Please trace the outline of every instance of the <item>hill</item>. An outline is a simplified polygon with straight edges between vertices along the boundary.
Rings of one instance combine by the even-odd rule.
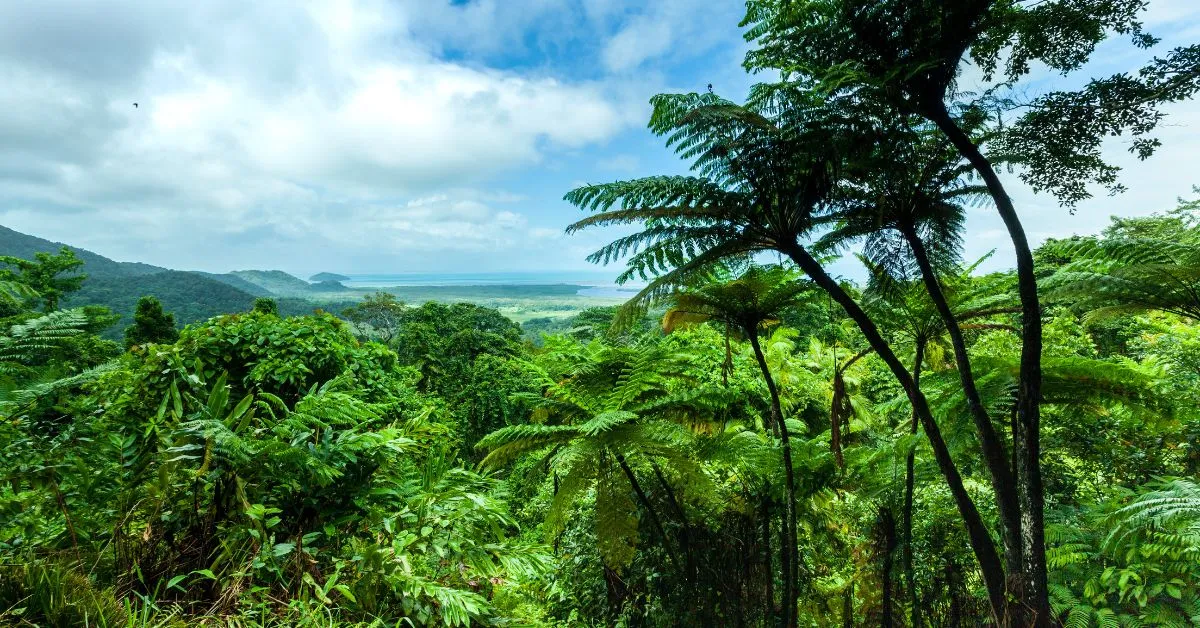
[[[196,274],[228,285],[243,291],[256,297],[269,296],[273,296],[272,292],[256,284],[246,280],[241,277],[228,273],[221,274],[198,271],[191,271]]]
[[[496,309],[517,322],[538,318],[565,319],[589,307],[618,304],[626,299],[622,296],[594,296],[579,294],[585,286],[570,284],[407,285],[368,288],[348,287],[333,279],[311,283],[280,270],[245,270],[219,274],[196,271],[172,270],[142,263],[119,262],[89,251],[68,245],[84,263],[82,271],[88,275],[82,290],[64,300],[66,306],[105,305],[123,318],[103,335],[116,339],[126,325],[130,324],[137,300],[144,295],[155,295],[174,316],[178,326],[205,320],[215,315],[248,310],[256,296],[275,298],[283,315],[306,314],[317,308],[336,313],[359,302],[363,296],[378,290],[392,293],[410,305],[433,301],[446,303],[469,302]],[[62,244],[20,233],[0,226],[0,253],[28,259],[38,252],[57,252]],[[540,322],[547,329],[558,329],[562,325],[546,319]]]
[[[347,291],[346,287],[338,281],[334,280],[325,280],[311,285],[309,290],[316,292],[334,292],[339,293]]]
[[[123,317],[117,327],[122,327],[130,322],[139,297],[147,295],[154,296],[162,302],[165,310],[173,313],[178,326],[207,319],[220,314],[249,310],[256,295],[193,272],[167,270],[158,273],[127,277],[89,277],[79,292],[71,295],[65,302],[68,307],[93,304],[106,306]]]
[[[162,302],[166,310],[174,313],[177,325],[181,326],[225,313],[248,310],[257,296],[270,296],[269,292],[236,276],[196,272],[171,270],[143,263],[119,262],[81,248],[67,245],[84,263],[81,271],[88,276],[81,290],[67,297],[63,306],[102,305],[122,316],[118,324],[104,333],[105,337],[118,338],[125,325],[129,324],[138,299],[145,295],[155,296]],[[65,245],[29,235],[0,226],[0,254],[29,259],[39,252],[57,252]]]
[[[332,281],[339,282],[352,280],[347,276],[335,273],[327,272],[320,272],[308,278],[310,282],[318,282]]]
[[[304,295],[310,292],[310,283],[280,270],[243,270],[234,271],[228,274],[268,291],[271,295],[282,296]]]
[[[168,269],[137,262],[119,262],[81,248],[47,240],[15,231],[0,225],[0,255],[8,255],[24,259],[32,259],[35,253],[41,252],[56,253],[65,245],[72,250],[78,258],[84,261],[84,272],[93,278],[127,277],[145,275],[163,272]]]

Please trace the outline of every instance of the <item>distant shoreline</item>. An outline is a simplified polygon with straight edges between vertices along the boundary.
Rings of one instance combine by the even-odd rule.
[[[525,295],[533,293],[568,295],[604,299],[618,298],[627,299],[635,295],[641,288],[610,285],[597,285],[577,283],[482,283],[464,284],[436,283],[405,284],[356,282],[347,281],[341,282],[348,291],[361,292],[372,291],[391,292],[399,294],[423,293],[427,294],[448,293],[464,294],[469,293],[492,296],[506,295],[510,296]]]
[[[602,298],[630,298],[640,290],[640,285],[617,285],[612,275],[579,273],[531,272],[514,273],[401,273],[347,274],[348,279],[340,283],[348,289],[410,292],[414,290],[483,292],[488,293],[504,292],[545,291],[561,294],[568,293],[583,297]]]
[[[591,273],[586,272],[495,272],[473,273],[346,273],[348,279],[341,282],[348,287],[450,286],[536,285],[573,285],[587,287],[609,286],[616,288],[615,275],[607,273]]]

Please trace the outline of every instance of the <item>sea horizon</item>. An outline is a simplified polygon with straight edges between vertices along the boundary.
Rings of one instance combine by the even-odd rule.
[[[350,278],[341,282],[348,287],[362,288],[400,286],[456,286],[479,285],[534,285],[563,284],[637,291],[640,286],[632,283],[621,286],[616,283],[617,274],[603,271],[514,271],[510,272],[482,272],[478,273],[456,272],[338,273]]]

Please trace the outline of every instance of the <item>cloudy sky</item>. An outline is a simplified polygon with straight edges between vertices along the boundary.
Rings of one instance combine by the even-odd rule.
[[[683,166],[645,129],[650,95],[665,91],[700,91],[710,82],[723,96],[740,100],[754,80],[739,68],[746,48],[737,25],[743,9],[738,0],[273,0],[137,1],[43,0],[0,2],[0,225],[80,246],[110,257],[187,269],[281,268],[303,276],[321,270],[344,272],[455,272],[589,269],[584,257],[610,234],[562,235],[563,228],[580,214],[560,198],[576,184],[682,171]],[[1161,152],[1147,164],[1134,161],[1119,140],[1109,147],[1115,160],[1126,166],[1127,195],[1096,198],[1071,215],[1053,201],[1010,184],[1034,239],[1097,230],[1111,214],[1142,214],[1170,207],[1200,181],[1200,103],[1172,107]],[[1152,0],[1146,23],[1164,40],[1157,51],[1200,40],[1200,4],[1190,0]],[[972,211],[968,255],[1004,245],[1001,225],[985,207]],[[1116,43],[1102,49],[1091,71],[1098,75],[1135,69],[1147,56]],[[1041,76],[1032,90],[1052,89],[1060,79]],[[993,263],[1005,266],[1008,257],[1002,248]]]

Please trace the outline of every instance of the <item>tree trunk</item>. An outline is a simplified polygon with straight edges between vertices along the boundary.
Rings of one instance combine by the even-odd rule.
[[[971,367],[964,337],[956,317],[950,307],[930,261],[924,244],[912,228],[904,228],[902,232],[912,251],[920,269],[924,285],[951,339],[956,365],[970,413],[974,421],[982,452],[990,477],[1002,530],[1008,577],[1023,572],[1023,560],[1021,534],[1021,511],[1016,483],[1003,442],[982,402]]]
[[[871,346],[889,368],[905,391],[924,428],[936,461],[946,481],[962,518],[974,553],[979,563],[993,613],[998,621],[1005,616],[1006,600],[1003,566],[987,527],[968,493],[924,396],[915,386],[910,373],[899,361],[870,318],[853,299],[799,243],[794,243],[783,250],[815,283],[835,300],[858,326]]]
[[[895,521],[893,512],[890,508],[884,507],[880,514],[883,537],[883,557],[881,569],[881,583],[882,587],[881,598],[881,609],[882,615],[880,623],[881,628],[890,628],[894,627],[893,616],[893,591],[891,574],[893,562],[893,554],[895,547]]]
[[[680,564],[671,546],[670,539],[666,534],[656,510],[648,499],[641,486],[622,454],[616,453],[615,458],[632,486],[639,501],[647,511],[653,525],[673,566],[676,570],[680,570]]]
[[[614,625],[620,617],[622,608],[628,595],[628,588],[617,572],[606,565],[603,568],[605,583],[606,599],[609,616],[609,622]]]
[[[745,330],[750,341],[757,361],[768,388],[771,399],[771,413],[773,423],[778,426],[779,430],[784,468],[786,496],[784,523],[786,533],[787,547],[781,549],[781,555],[784,564],[782,570],[785,577],[783,595],[784,626],[792,628],[796,625],[796,611],[798,595],[796,584],[797,567],[796,563],[798,538],[795,511],[795,485],[788,429],[782,413],[779,392],[771,374],[759,341],[757,329]]]
[[[1017,283],[1022,309],[1022,346],[1017,407],[1019,435],[1013,446],[1018,472],[1017,482],[1021,519],[1023,576],[1018,584],[1016,612],[1028,611],[1033,616],[1024,618],[1023,624],[1044,627],[1050,626],[1053,620],[1049,606],[1044,533],[1044,491],[1040,467],[1040,423],[1042,330],[1041,314],[1033,256],[1022,225],[1011,200],[991,164],[971,139],[957,124],[943,107],[930,113],[931,119],[970,163],[984,180],[1013,243],[1017,266]]]
[[[687,517],[672,488],[657,464],[652,459],[650,464],[658,482],[662,486],[672,508],[680,522],[680,535],[681,543],[685,556],[686,571],[685,576],[688,581],[695,582],[697,575],[697,567],[691,540],[691,529]]]
[[[761,503],[762,531],[764,554],[763,562],[764,566],[765,603],[764,608],[764,626],[769,627],[774,625],[775,606],[773,581],[774,575],[771,547],[769,489],[764,495]]]
[[[844,456],[842,449],[841,427],[845,402],[845,382],[836,364],[832,385],[832,398],[830,410],[830,427],[831,431],[830,444],[836,466],[840,468],[845,467]]]
[[[902,517],[904,553],[903,557],[906,582],[909,598],[911,619],[909,624],[914,628],[922,627],[921,611],[913,561],[913,506],[915,486],[915,444],[906,457],[906,470],[904,508]],[[915,354],[913,370],[913,385],[919,390],[921,373],[926,342],[924,338],[918,338],[915,348]],[[911,434],[917,435],[919,426],[919,419],[915,409],[912,413]]]
[[[854,582],[851,581],[844,592],[843,601],[843,628],[854,628],[853,604],[854,588]]]

